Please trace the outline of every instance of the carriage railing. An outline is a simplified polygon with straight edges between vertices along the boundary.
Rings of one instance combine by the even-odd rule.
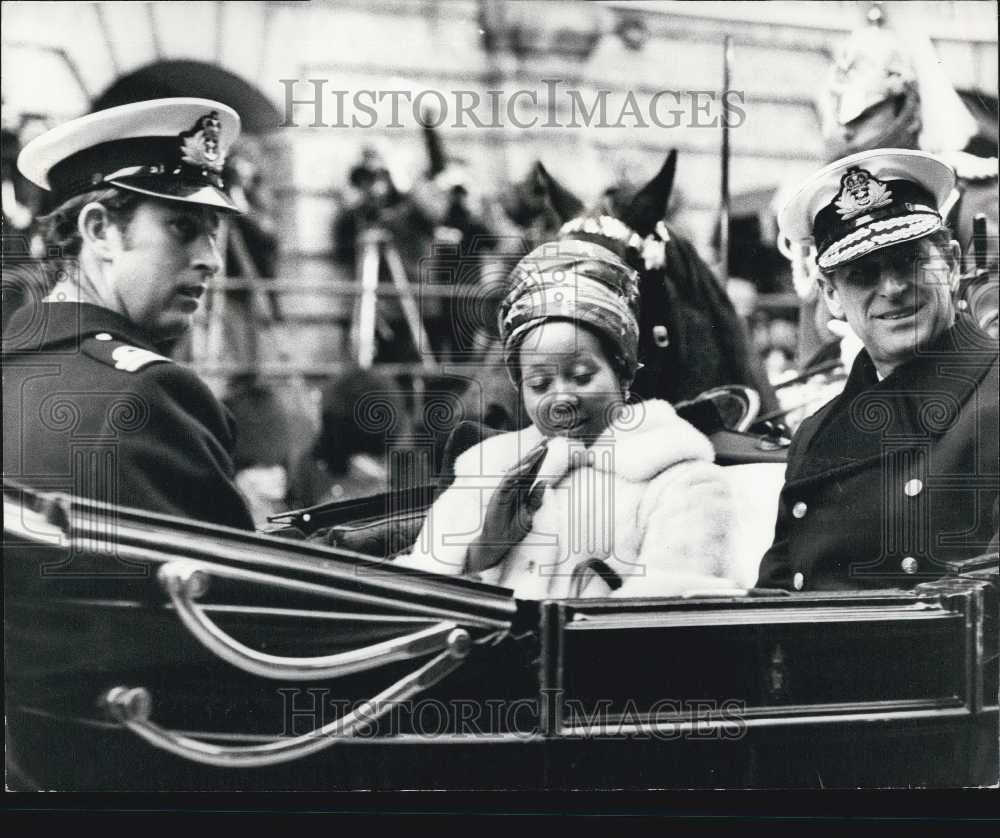
[[[223,746],[161,727],[150,719],[154,699],[146,687],[121,684],[106,690],[101,699],[110,717],[156,747],[198,763],[226,767],[259,767],[291,761],[323,750],[376,721],[398,703],[412,699],[461,666],[475,644],[497,643],[510,629],[518,612],[510,593],[461,580],[451,580],[389,566],[342,550],[244,532],[53,493],[37,493],[4,481],[4,548],[16,556],[6,568],[6,596],[14,600],[25,593],[17,581],[46,568],[15,568],[12,562],[30,560],[32,548],[54,549],[61,554],[99,556],[107,562],[127,562],[153,576],[189,635],[212,654],[238,669],[261,678],[283,681],[329,680],[402,662],[435,656],[351,712],[306,733],[252,746]],[[429,625],[410,633],[349,651],[310,657],[281,656],[250,648],[222,629],[199,603],[216,579],[258,594],[319,598],[397,612],[414,619],[425,619]]]
[[[478,629],[500,631],[508,629],[518,609],[508,592],[486,585],[391,566],[362,554],[309,541],[293,540],[199,522],[194,520],[86,499],[57,492],[38,492],[4,480],[4,545],[25,543],[59,549],[69,554],[103,551],[121,560],[157,569],[182,559],[228,568],[218,573],[277,573],[311,593],[435,619],[450,620]]]
[[[207,647],[219,642],[223,661],[267,680],[356,672],[391,661],[413,660],[420,667],[333,721],[321,721],[308,733],[256,736],[254,745],[214,727],[198,735],[155,722],[152,690],[130,682],[143,676],[122,674],[96,688],[105,712],[118,725],[153,747],[202,765],[254,769],[302,759],[353,737],[362,746],[375,721],[455,671],[476,650],[527,630],[537,637],[538,719],[525,733],[457,732],[443,742],[546,743],[561,749],[543,752],[547,767],[570,774],[588,762],[588,749],[624,738],[674,740],[735,732],[751,743],[781,742],[780,753],[802,754],[818,740],[817,760],[828,746],[840,748],[830,765],[851,769],[842,747],[871,747],[899,736],[924,738],[933,752],[917,769],[897,761],[885,776],[891,782],[919,781],[941,758],[945,768],[925,775],[962,784],[996,782],[996,600],[989,582],[952,578],[922,585],[912,591],[843,592],[751,597],[718,594],[702,599],[648,599],[548,602],[531,611],[502,589],[387,567],[350,553],[115,507],[114,544],[123,548],[118,557],[142,563],[153,572],[140,582],[161,593],[159,607],[183,621],[191,637]],[[305,593],[384,605],[426,619],[427,627],[410,635],[321,659],[279,659],[237,646],[207,616],[212,607],[198,604],[215,580],[285,599]],[[5,601],[29,606],[20,617],[53,608],[52,591],[37,587],[37,570],[55,548],[100,552],[94,541],[109,532],[93,524],[113,510],[108,505],[22,489],[4,482]],[[8,645],[8,683],[16,677],[25,652]],[[618,752],[619,769],[635,764],[642,741]],[[733,698],[705,709],[688,698]],[[401,734],[405,743],[426,742],[426,736]],[[885,678],[881,669],[891,662],[899,678]],[[698,760],[718,759],[718,751],[709,747]],[[361,571],[377,566],[384,572],[373,577]],[[522,755],[525,762],[540,756],[535,749]],[[33,562],[32,548],[48,548]],[[166,638],[150,636],[153,646]]]

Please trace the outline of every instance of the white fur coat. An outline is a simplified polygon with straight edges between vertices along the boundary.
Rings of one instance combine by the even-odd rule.
[[[736,586],[730,581],[735,510],[731,491],[708,439],[676,414],[668,402],[654,400],[630,407],[630,415],[617,421],[588,448],[578,441],[551,438],[538,478],[548,483],[530,531],[497,567],[482,572],[482,581],[511,588],[522,599],[564,598],[572,595],[571,574],[579,562],[599,557],[621,576],[624,585],[612,594],[604,582],[595,578],[584,590],[584,596],[636,596],[675,595],[688,590]],[[411,554],[396,560],[399,564],[454,576],[463,572],[468,544],[480,533],[487,504],[506,473],[542,440],[535,426],[492,437],[464,452],[455,462],[455,483],[434,503]]]

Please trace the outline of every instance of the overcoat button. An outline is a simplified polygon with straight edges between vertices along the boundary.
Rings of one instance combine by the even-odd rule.
[[[800,572],[795,572],[793,579],[793,586],[795,590],[801,590],[804,586],[804,575]]]
[[[918,569],[918,563],[916,559],[908,556],[901,561],[901,567],[904,573],[911,575],[916,573]]]
[[[922,491],[923,487],[923,482],[919,479],[915,478],[908,481],[904,486],[904,493],[909,497],[914,497]]]
[[[109,333],[103,332],[95,335],[95,339],[99,341],[111,341],[112,337]]]
[[[806,514],[808,507],[806,503],[802,501],[798,501],[793,505],[792,512],[793,516],[797,519],[803,518]]]

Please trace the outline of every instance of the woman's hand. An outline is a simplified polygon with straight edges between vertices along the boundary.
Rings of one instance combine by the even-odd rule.
[[[484,523],[481,533],[468,549],[465,572],[470,575],[493,567],[500,563],[514,546],[521,542],[531,528],[534,513],[540,507],[546,485],[544,480],[531,488],[546,454],[546,443],[544,441],[509,471],[491,498],[486,510]]]

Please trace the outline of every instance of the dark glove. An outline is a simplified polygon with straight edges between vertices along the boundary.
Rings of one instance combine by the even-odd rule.
[[[532,489],[532,485],[539,471],[546,452],[546,445],[544,441],[509,471],[491,498],[487,507],[482,531],[468,549],[465,572],[469,574],[477,573],[495,566],[503,560],[512,547],[520,543],[531,528],[534,513],[540,507],[546,485],[542,480]]]

